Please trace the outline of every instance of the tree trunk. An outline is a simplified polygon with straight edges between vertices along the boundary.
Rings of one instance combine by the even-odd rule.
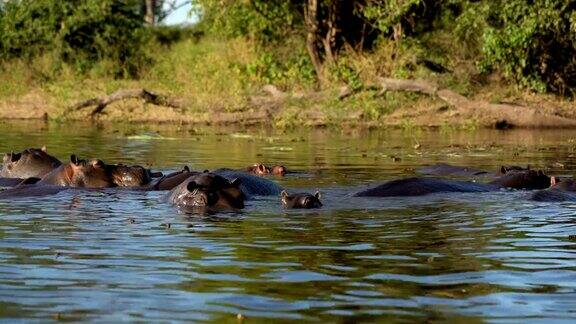
[[[324,43],[324,49],[326,61],[330,64],[334,64],[336,61],[335,51],[336,47],[336,38],[338,33],[337,20],[340,13],[338,1],[333,1],[330,5],[328,9],[328,16],[326,22],[326,27],[327,31],[323,41]]]
[[[306,43],[307,49],[309,54],[316,73],[317,79],[319,84],[322,85],[323,81],[322,72],[322,62],[319,54],[318,45],[318,32],[319,28],[318,13],[319,6],[318,5],[318,0],[308,0],[304,11],[305,15],[305,20],[307,32]]]
[[[146,8],[145,21],[148,25],[153,26],[155,25],[155,14],[156,4],[156,0],[145,0]]]

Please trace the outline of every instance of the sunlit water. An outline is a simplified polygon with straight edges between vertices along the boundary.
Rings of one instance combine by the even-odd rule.
[[[576,319],[576,242],[568,237],[576,233],[576,203],[540,203],[528,201],[529,193],[519,191],[465,194],[441,194],[411,198],[354,198],[352,193],[382,181],[412,175],[417,167],[442,162],[494,170],[501,164],[526,164],[547,169],[552,174],[571,175],[576,168],[576,131],[405,131],[309,130],[282,132],[263,129],[221,129],[166,125],[156,126],[113,126],[99,127],[83,124],[2,123],[0,135],[0,152],[47,145],[49,151],[64,160],[71,152],[83,157],[98,157],[110,163],[137,163],[167,172],[187,164],[196,169],[235,168],[261,162],[284,165],[297,173],[281,179],[271,178],[290,190],[322,191],[324,208],[311,211],[282,210],[279,197],[262,197],[249,201],[244,212],[205,216],[184,214],[163,201],[164,192],[137,192],[110,190],[92,192],[66,191],[54,196],[0,202],[0,317],[11,320],[140,321],[238,321],[237,314],[242,314],[247,322],[281,320],[354,321],[399,320],[479,320],[516,322],[531,319]]]

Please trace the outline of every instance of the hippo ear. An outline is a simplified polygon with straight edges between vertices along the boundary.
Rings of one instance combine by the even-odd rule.
[[[192,192],[200,187],[199,186],[195,181],[190,181],[187,185],[187,190],[191,192]]]
[[[259,172],[263,173],[267,173],[266,167],[262,164],[257,164],[257,168]]]
[[[21,153],[11,153],[11,162],[15,162],[19,160],[21,157]]]
[[[206,170],[203,171],[203,173],[209,173],[210,171],[206,169]]]
[[[282,165],[274,167],[276,171],[277,174],[282,175],[286,174],[286,168]]]
[[[505,174],[506,174],[508,170],[507,169],[505,166],[501,166],[500,173]]]
[[[190,168],[186,165],[184,166],[182,171],[185,172],[190,172]]]
[[[10,161],[11,157],[11,153],[5,153],[3,157],[3,162],[6,163],[9,161]]]
[[[558,182],[558,181],[555,176],[551,176],[550,179],[550,185],[551,187],[556,185]]]
[[[303,206],[310,206],[312,203],[311,198],[307,196],[306,197],[305,196],[303,200],[302,203],[303,201]]]
[[[44,145],[41,147],[41,151],[45,152],[46,153],[47,153],[47,149],[46,145]]]
[[[75,154],[72,154],[70,157],[70,162],[75,165],[79,165],[80,162]]]
[[[283,205],[287,205],[288,203],[288,199],[287,201],[288,195],[288,194],[284,189],[281,193],[281,201]]]
[[[231,181],[230,182],[230,183],[232,186],[239,187],[241,183],[241,180],[239,178],[235,178]]]
[[[317,190],[314,195],[316,198],[316,199],[320,200],[321,196],[321,194],[319,190]]]
[[[101,160],[93,160],[91,164],[92,164],[93,167],[99,168],[103,168],[105,167],[105,163]]]

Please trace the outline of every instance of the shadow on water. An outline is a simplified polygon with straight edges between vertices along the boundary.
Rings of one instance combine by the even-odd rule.
[[[574,149],[576,132],[525,131],[497,132],[314,130],[283,132],[260,129],[223,129],[141,125],[104,127],[62,124],[4,123],[0,141],[0,151],[20,150],[25,147],[47,145],[50,152],[64,159],[70,152],[111,162],[140,163],[168,172],[189,163],[193,168],[242,167],[258,162],[282,164],[298,173],[274,180],[291,189],[322,192],[324,207],[318,210],[284,210],[278,197],[259,197],[248,202],[244,210],[237,213],[185,213],[165,204],[162,192],[100,191],[65,191],[53,196],[0,202],[0,316],[5,319],[130,321],[219,320],[233,321],[239,312],[251,320],[379,321],[384,320],[477,320],[574,319],[576,306],[576,243],[567,237],[576,233],[576,205],[572,203],[538,203],[527,200],[528,193],[519,191],[435,195],[409,198],[352,198],[352,193],[384,180],[413,175],[417,167],[442,162],[493,170],[502,164],[530,164],[556,174],[572,175],[575,168]]]

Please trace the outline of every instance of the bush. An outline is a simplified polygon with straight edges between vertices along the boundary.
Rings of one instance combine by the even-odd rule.
[[[483,42],[483,49],[484,57],[479,64],[483,71],[489,71],[493,69],[501,69],[504,75],[522,85],[541,92],[548,91],[566,95],[575,95],[576,88],[576,1],[572,0],[560,1],[546,1],[515,0],[493,3],[490,10],[485,18],[489,25],[484,33]]]
[[[69,0],[65,1],[55,0],[15,0],[4,3],[0,11],[0,60],[4,61],[14,58],[30,59],[49,53],[55,57],[55,63],[59,61],[74,65],[80,72],[85,72],[91,68],[95,62],[106,60],[112,62],[113,69],[109,72],[116,77],[133,77],[139,74],[139,69],[147,59],[143,48],[147,40],[147,32],[144,27],[140,0]]]

